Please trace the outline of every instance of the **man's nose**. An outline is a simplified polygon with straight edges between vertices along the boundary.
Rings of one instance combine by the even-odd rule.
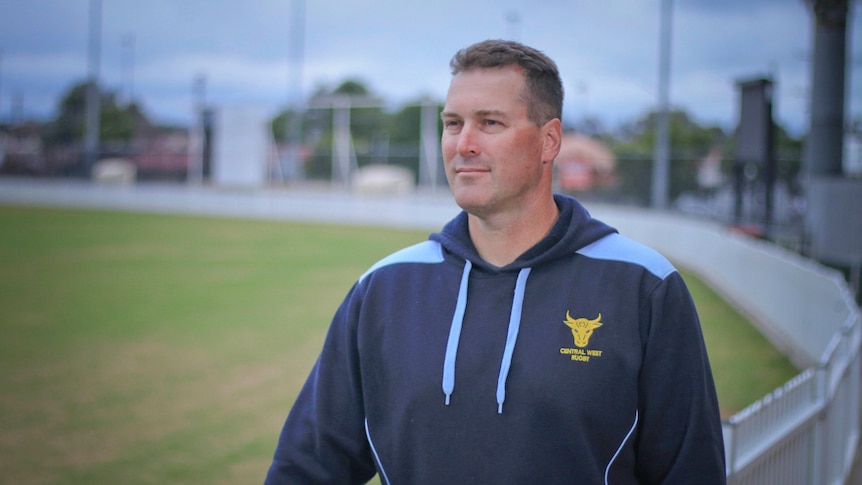
[[[478,143],[478,134],[475,127],[469,124],[465,124],[462,128],[459,134],[458,142],[456,148],[458,154],[463,158],[467,158],[475,156],[481,152]]]

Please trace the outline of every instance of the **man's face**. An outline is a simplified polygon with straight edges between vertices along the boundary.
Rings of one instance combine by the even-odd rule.
[[[456,74],[451,82],[442,116],[443,124],[442,151],[447,179],[456,201],[462,208],[475,215],[486,216],[517,209],[522,201],[538,195],[543,175],[543,158],[548,156],[543,150],[545,131],[530,120],[522,96],[525,86],[525,79],[520,68],[513,67],[476,69]]]

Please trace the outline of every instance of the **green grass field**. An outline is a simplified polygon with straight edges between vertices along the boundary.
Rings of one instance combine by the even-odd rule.
[[[394,250],[427,238],[425,232],[244,220],[0,206],[0,466],[5,484],[72,484],[261,483],[268,465],[283,419],[315,359],[333,311],[357,277],[375,261]],[[797,371],[725,303],[690,275],[685,275],[701,314],[724,415],[732,414],[783,383]]]

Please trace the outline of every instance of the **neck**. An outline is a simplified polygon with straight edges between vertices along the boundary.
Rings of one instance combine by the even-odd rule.
[[[485,218],[472,214],[468,216],[468,225],[471,239],[482,259],[493,265],[500,267],[506,266],[514,261],[522,254],[547,236],[560,213],[552,196],[534,205],[516,213],[499,214],[489,218]]]

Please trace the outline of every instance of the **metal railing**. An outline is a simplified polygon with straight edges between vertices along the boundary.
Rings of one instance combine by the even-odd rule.
[[[838,484],[845,483],[853,463],[859,440],[860,337],[862,333],[858,314],[835,334],[820,363],[815,367],[807,369],[770,394],[736,414],[724,423],[728,484],[788,484]]]

